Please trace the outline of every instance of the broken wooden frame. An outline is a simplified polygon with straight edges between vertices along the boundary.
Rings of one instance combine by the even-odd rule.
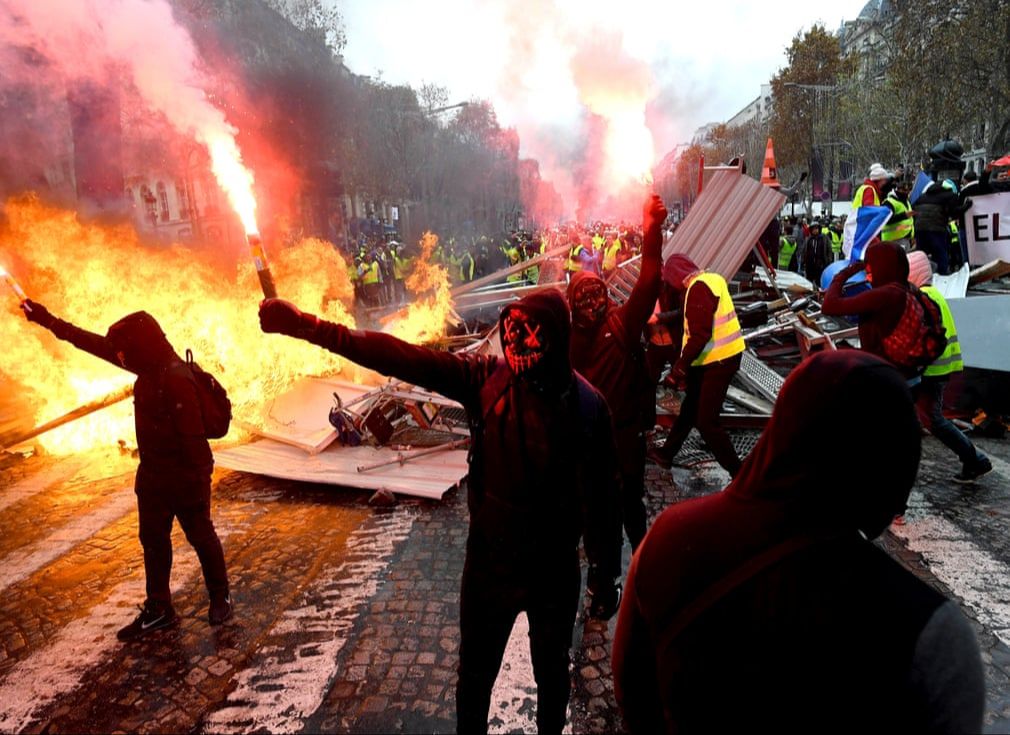
[[[107,407],[123,401],[133,395],[133,385],[131,384],[107,395],[93,400],[58,417],[34,427],[28,431],[15,436],[7,441],[7,446],[3,449],[8,450],[27,441],[47,432],[70,423]]]

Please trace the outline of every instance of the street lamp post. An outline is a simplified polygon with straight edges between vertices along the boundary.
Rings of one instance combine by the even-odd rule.
[[[785,82],[782,86],[814,92],[814,104],[811,125],[811,134],[812,160],[819,150],[828,150],[827,192],[826,203],[833,214],[834,184],[836,148],[843,146],[851,148],[851,144],[844,141],[835,141],[835,117],[837,96],[841,89],[838,85],[816,84],[803,84],[791,82]],[[830,107],[828,113],[828,143],[818,143],[818,119],[824,116],[820,114],[820,106],[823,99],[822,95],[828,95],[830,102]],[[826,202],[822,201],[822,214]],[[813,176],[811,176],[811,188],[813,185]]]

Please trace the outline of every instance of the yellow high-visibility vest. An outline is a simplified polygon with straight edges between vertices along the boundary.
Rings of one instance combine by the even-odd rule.
[[[398,253],[393,256],[393,272],[395,280],[403,280],[409,274],[412,263],[412,259],[408,257],[400,257]]]
[[[832,252],[836,260],[840,258],[840,254],[842,251],[843,239],[841,234],[829,228],[826,233],[830,236]]]
[[[852,205],[857,208],[863,206],[863,196],[866,189],[868,188],[873,191],[873,206],[879,206],[880,204],[879,194],[875,187],[865,183],[857,189]]]
[[[379,267],[378,262],[372,262],[371,264],[365,263],[363,265],[362,276],[361,280],[364,285],[374,284],[379,282],[380,278]]]
[[[889,196],[886,200],[893,212],[879,235],[882,241],[891,241],[905,239],[911,239],[914,233],[914,223],[908,207],[899,199]]]
[[[582,270],[582,263],[578,256],[586,249],[582,244],[577,244],[570,249],[569,256],[565,266],[566,271],[576,272]]]
[[[621,248],[621,244],[619,240],[615,240],[604,252],[603,264],[602,265],[604,271],[608,272],[615,269],[617,265],[617,256]]]
[[[690,291],[694,284],[701,281],[718,297],[718,306],[713,318],[713,326],[711,338],[697,358],[692,362],[692,366],[702,366],[726,359],[744,351],[745,343],[726,280],[718,273],[701,272],[690,279],[687,285],[685,305],[690,297]],[[689,327],[685,309],[682,349],[686,347],[690,338]]]
[[[780,238],[780,246],[777,267],[781,270],[789,270],[792,259],[797,247],[797,243],[786,235]]]
[[[941,293],[934,286],[923,286],[920,290],[936,303],[941,312],[943,325],[946,331],[947,346],[942,355],[925,369],[924,376],[944,376],[963,370],[963,362],[956,327],[948,305]]]

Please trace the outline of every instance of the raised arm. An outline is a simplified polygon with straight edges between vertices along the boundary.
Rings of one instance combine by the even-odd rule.
[[[279,333],[302,339],[342,356],[366,368],[421,386],[467,405],[475,396],[481,385],[494,366],[495,359],[476,356],[466,357],[413,345],[390,335],[369,331],[353,330],[300,311],[291,303],[278,299],[267,299],[260,306],[261,329],[268,333]]]
[[[633,339],[639,337],[652,312],[659,293],[662,263],[662,226],[667,216],[667,211],[659,195],[652,195],[645,206],[643,214],[643,242],[640,274],[633,290],[623,308],[623,320],[629,337]]]
[[[28,320],[38,324],[52,332],[57,338],[69,342],[78,348],[104,360],[118,367],[125,369],[114,348],[106,337],[80,328],[51,314],[44,306],[36,302],[29,300],[22,307]]]
[[[872,288],[857,294],[849,296],[843,295],[843,288],[847,280],[860,271],[865,269],[866,265],[864,261],[855,261],[838,272],[831,282],[822,302],[822,314],[833,316],[854,315],[877,311],[885,306],[891,297],[884,290]]]

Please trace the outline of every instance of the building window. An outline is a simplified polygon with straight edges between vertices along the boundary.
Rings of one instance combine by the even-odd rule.
[[[176,188],[177,200],[179,204],[179,218],[183,220],[188,220],[190,217],[190,204],[188,194],[185,188],[176,183]]]
[[[156,207],[157,201],[154,195],[146,184],[141,186],[141,197],[144,207],[145,217],[154,224],[157,219],[157,214]]]
[[[167,222],[170,218],[167,192],[164,182],[159,181],[156,186],[157,196],[160,212],[160,220],[163,222]]]

